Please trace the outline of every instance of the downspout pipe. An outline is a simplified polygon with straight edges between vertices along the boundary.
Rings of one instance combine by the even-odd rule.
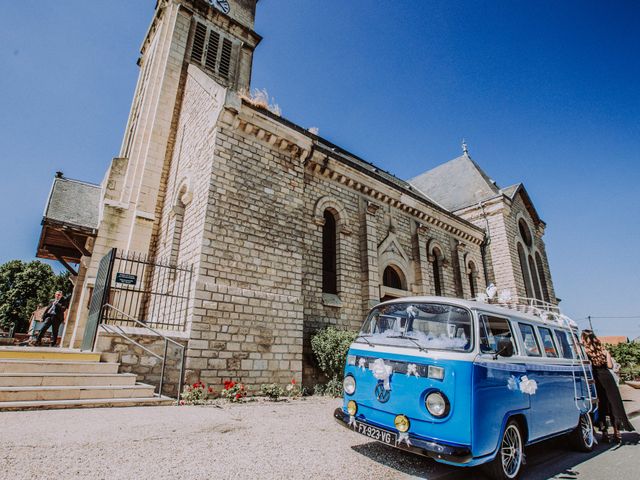
[[[487,268],[486,249],[490,246],[491,242],[491,235],[490,228],[486,213],[484,209],[483,201],[479,202],[479,204],[482,214],[482,215],[485,220],[486,229],[486,235],[483,241],[480,246],[481,250],[481,254],[485,281],[485,285],[489,284],[488,272]]]

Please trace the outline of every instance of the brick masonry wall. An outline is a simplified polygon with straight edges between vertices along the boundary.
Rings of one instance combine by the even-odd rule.
[[[104,353],[103,360],[120,363],[119,373],[134,373],[137,377],[137,381],[158,387],[160,382],[162,367],[162,361],[140,347],[135,345],[119,335],[107,333],[100,329],[95,351]],[[174,398],[178,397],[178,387],[182,354],[181,349],[169,343],[164,379],[163,394]],[[131,338],[156,354],[162,357],[164,353],[164,340],[160,336],[135,333],[130,333]],[[172,339],[181,344],[186,346],[186,340],[181,338]]]
[[[500,199],[487,203],[483,214],[481,209],[473,208],[460,212],[461,216],[480,227],[485,227],[488,221],[490,237],[490,244],[487,250],[487,270],[489,281],[495,283],[499,290],[508,289],[515,295],[522,297],[527,295],[517,250],[517,244],[520,237],[518,225],[518,219],[523,218],[528,225],[534,238],[532,248],[525,248],[527,254],[531,253],[535,261],[535,252],[540,253],[543,266],[544,277],[546,281],[550,299],[552,303],[557,302],[543,238],[544,232],[544,225],[539,223],[536,229],[536,223],[531,216],[520,194],[512,200]]]
[[[187,364],[189,375],[196,376],[209,383],[221,383],[226,378],[238,378],[256,390],[263,383],[290,383],[292,376],[301,381],[303,310],[302,294],[303,220],[303,168],[300,161],[222,122],[218,125],[203,240],[203,251],[197,280]]]

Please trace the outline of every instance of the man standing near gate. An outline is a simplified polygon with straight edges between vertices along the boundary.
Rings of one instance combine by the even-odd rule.
[[[51,347],[56,346],[59,327],[64,321],[64,313],[66,309],[66,306],[63,301],[61,291],[56,291],[54,300],[51,301],[47,307],[41,319],[45,322],[38,335],[33,345],[41,345],[41,340],[50,326],[52,330],[51,343]]]

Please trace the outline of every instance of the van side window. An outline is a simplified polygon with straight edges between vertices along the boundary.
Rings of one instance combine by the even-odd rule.
[[[541,352],[532,325],[527,324],[519,323],[519,326],[523,341],[525,350],[528,356],[541,356]]]
[[[559,347],[561,356],[566,359],[571,359],[575,358],[575,355],[571,341],[568,337],[568,333],[564,331],[554,330]]]
[[[507,319],[485,315],[481,315],[480,330],[480,353],[494,353],[498,351],[498,343],[501,338],[507,338],[512,344],[514,348],[514,352],[518,352],[514,343],[512,334],[509,323]]]
[[[558,353],[553,340],[552,334],[550,329],[542,327],[538,327],[538,331],[539,331],[546,356],[556,358],[558,357]]]

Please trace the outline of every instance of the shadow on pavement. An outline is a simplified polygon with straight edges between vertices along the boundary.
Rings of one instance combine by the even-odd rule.
[[[591,453],[576,452],[570,448],[566,437],[561,437],[539,443],[525,449],[526,462],[520,480],[544,480],[554,477],[565,480],[579,480],[579,474],[573,467],[605,453],[640,443],[640,435],[636,432],[623,432],[622,437],[622,443],[599,443]],[[367,457],[374,461],[405,474],[430,480],[443,479],[453,480],[458,479],[472,479],[483,480],[487,479],[480,467],[467,468],[463,467],[455,467],[438,463],[434,460],[416,455],[376,442],[372,442],[351,447],[354,451]]]

